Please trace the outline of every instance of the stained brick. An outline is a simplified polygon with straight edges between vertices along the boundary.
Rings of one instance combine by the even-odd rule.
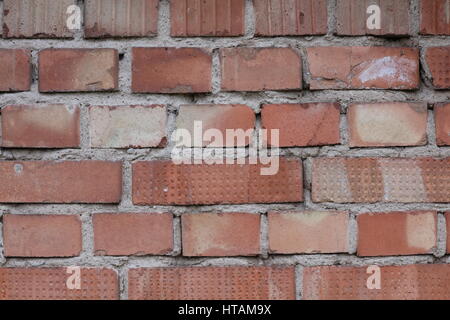
[[[77,148],[80,144],[80,111],[78,107],[70,107],[63,105],[15,105],[11,106],[7,106],[1,109],[2,119],[2,147],[27,148]]]
[[[222,75],[222,90],[227,91],[253,91],[276,90],[293,90],[302,88],[302,68],[300,56],[294,49],[290,48],[222,48],[220,54]]]
[[[349,106],[347,116],[349,127],[350,138],[349,145],[352,147],[368,147],[373,146],[377,147],[386,146],[404,146],[425,145],[427,142],[427,103],[402,103],[388,102],[386,103],[363,103],[353,104]]]
[[[118,52],[114,49],[98,49],[46,49],[39,52],[39,92],[75,92],[98,91],[112,91],[118,89]]]
[[[6,38],[73,38],[73,31],[68,29],[66,21],[69,17],[67,10],[69,6],[77,4],[75,0],[5,0],[3,7],[3,36]]]
[[[97,106],[89,108],[90,124],[90,132],[91,146],[97,148],[133,148],[156,147],[163,147],[166,143],[166,134],[167,112],[165,106],[153,105],[151,106],[122,106],[118,107],[106,106]]]
[[[393,202],[413,203],[418,202],[430,202],[445,203],[450,201],[450,158],[437,159],[429,158],[415,158],[411,159],[403,158],[314,158],[313,162],[312,185],[312,197],[314,202],[360,203]]]
[[[173,218],[171,214],[124,213],[118,214],[96,214],[93,216],[94,236],[94,249],[96,255],[110,255],[114,256],[129,255],[157,255],[167,254],[171,252],[173,248]]]
[[[381,89],[411,90],[419,88],[419,59],[418,50],[414,48],[363,47],[316,47],[307,49],[308,62],[311,78],[309,84],[311,90],[334,89]]]
[[[85,0],[85,28],[84,33],[86,38],[132,37],[143,37],[156,36],[157,32],[158,18],[158,0],[135,0],[131,1],[113,0]]]
[[[69,289],[67,283],[74,271],[67,268],[0,268],[0,300],[114,300],[119,298],[119,287],[117,273],[111,269],[101,268],[80,268],[80,289]]]
[[[311,211],[309,212],[271,212],[268,214],[269,232],[269,249],[271,253],[280,254],[311,253],[336,253],[348,251],[348,214],[344,212],[327,212]]]
[[[436,141],[439,146],[450,146],[450,103],[446,104],[436,104],[434,108],[435,121],[436,125]]]
[[[310,267],[305,268],[303,274],[303,299],[308,300],[428,300],[443,299],[448,300],[450,297],[450,265],[446,264],[436,264],[432,265],[380,266],[381,284],[381,289],[367,289],[367,282],[371,283],[371,279],[368,279],[374,272],[367,272],[369,266],[359,267],[332,266]]]
[[[255,127],[256,118],[254,112],[250,107],[243,105],[182,105],[179,109],[177,120],[177,129],[182,130],[187,130],[192,138],[190,144],[184,143],[186,147],[192,146],[201,147],[199,146],[220,147],[226,146],[231,147],[235,146],[238,147],[247,146],[250,142],[252,133]],[[195,141],[194,137],[195,133],[195,122],[200,123],[202,128],[201,133],[203,138],[207,130],[215,129],[220,131],[224,141],[218,141],[214,138],[210,140]],[[227,130],[244,130],[235,132],[243,139],[226,140]],[[248,135],[244,133],[249,133]]]
[[[176,37],[201,36],[240,36],[244,34],[244,18],[245,0],[204,0],[200,1],[192,0],[173,0],[170,5],[171,7],[171,36]]]
[[[14,215],[8,214],[3,216],[3,227],[5,256],[12,257],[69,257],[78,256],[82,250],[81,227],[81,222],[79,216],[71,215]]]
[[[337,35],[367,35],[400,36],[406,36],[410,34],[410,20],[409,16],[410,8],[410,0],[405,0],[339,0],[337,3],[336,15],[337,25]],[[367,13],[369,6],[374,4],[379,6],[380,10],[380,29],[368,29],[367,25],[367,21],[373,12]]]
[[[212,74],[212,57],[210,53],[200,48],[133,48],[132,79],[132,90],[136,93],[195,93],[210,92],[212,88],[211,80]]]
[[[425,55],[426,62],[431,73],[432,81],[433,86],[437,89],[450,89],[450,46],[445,47],[438,47],[428,48],[426,51],[426,57]]]
[[[426,35],[450,35],[450,0],[421,0],[420,3],[421,16],[420,29],[420,33]]]
[[[292,104],[270,105],[264,105],[261,112],[262,122],[262,128],[270,130],[279,129],[279,147],[310,146],[340,144],[340,106],[336,103],[307,103],[305,104]],[[272,135],[268,134],[269,145],[274,143],[271,140]]]
[[[260,164],[175,164],[171,161],[141,161],[133,164],[133,203],[139,205],[162,205],[173,204],[178,205],[211,204],[274,203],[283,202],[303,202],[302,175],[302,166],[301,161],[279,158],[279,171],[274,175],[261,175],[261,168],[270,167]]]
[[[150,268],[130,269],[128,275],[128,295],[131,300],[248,300],[295,300],[295,279],[293,267],[181,267],[179,268]]]
[[[215,214],[213,213],[204,213],[200,214],[186,214],[182,215],[182,232],[183,256],[248,256],[260,254],[260,214],[230,213]]]
[[[31,57],[30,50],[26,49],[0,49],[0,92],[8,92],[29,91],[31,84]]]
[[[327,0],[254,0],[256,27],[255,35],[260,36],[276,36],[311,35],[322,35],[327,33],[327,23],[328,19],[327,12]]]
[[[437,212],[390,212],[388,213],[374,213],[362,214],[357,216],[358,228],[358,249],[357,251],[359,256],[378,256],[401,255],[426,254],[432,253],[436,247],[437,241]]]
[[[0,203],[120,203],[122,187],[121,162],[93,161],[2,161],[0,165],[0,175],[2,179],[0,186]]]

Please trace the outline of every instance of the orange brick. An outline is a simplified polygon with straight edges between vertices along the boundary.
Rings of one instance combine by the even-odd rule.
[[[245,256],[258,255],[260,252],[260,214],[231,213],[213,214],[207,213],[203,214],[186,214],[182,215],[182,230],[183,256]]]
[[[81,227],[81,222],[79,216],[71,215],[16,215],[6,214],[3,218],[3,222],[4,228],[3,232],[4,236],[4,242],[5,256],[10,257],[67,257],[78,256],[82,250]]]
[[[433,86],[437,89],[450,89],[450,46],[445,47],[434,47],[426,49],[425,59],[431,74]]]
[[[427,254],[432,253],[436,247],[437,241],[437,212],[399,212],[362,214],[357,216],[358,228],[358,256],[377,256],[400,255]]]
[[[449,4],[448,0],[421,0],[420,3],[421,18],[420,27],[420,33],[426,35],[450,35],[450,31],[449,8],[450,4]]]
[[[450,103],[445,104],[436,104],[434,108],[435,121],[436,125],[436,139],[439,146],[450,146]]]
[[[30,89],[32,76],[31,75],[32,70],[31,65],[31,52],[27,49],[0,49],[0,92],[8,92],[29,91]]]
[[[170,253],[173,249],[173,219],[171,214],[159,214],[135,213],[125,214],[121,213],[119,214],[96,214],[93,216],[94,234],[94,249],[96,255],[110,255],[114,256],[129,255],[161,255]]]
[[[348,214],[344,212],[327,212],[311,211],[309,212],[272,212],[268,214],[269,228],[269,249],[271,253],[282,254],[309,253],[336,253],[348,251]]]
[[[258,300],[295,300],[295,276],[293,267],[180,267],[178,268],[150,268],[130,269],[128,275],[128,297],[132,300]]]

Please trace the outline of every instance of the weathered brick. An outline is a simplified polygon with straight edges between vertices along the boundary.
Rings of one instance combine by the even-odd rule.
[[[5,257],[69,257],[78,256],[82,249],[81,226],[80,216],[75,215],[17,215],[7,214],[3,216],[3,228]]]
[[[49,105],[19,105],[7,106],[1,109],[2,119],[2,147],[27,148],[76,148],[80,146],[80,111],[78,107],[70,107],[63,105]]]
[[[367,283],[373,283],[369,278],[373,273],[373,271],[368,272],[368,266],[360,267],[332,266],[308,267],[304,269],[303,276],[303,294],[302,298],[306,300],[421,300],[450,299],[450,265],[446,264],[436,264],[432,265],[380,266],[381,285],[381,289],[368,289]]]
[[[402,103],[389,102],[385,103],[363,103],[353,104],[348,107],[347,118],[349,126],[350,139],[349,143],[351,147],[368,147],[373,146],[377,147],[386,146],[406,146],[425,145],[427,142],[427,103]]]
[[[137,205],[163,205],[173,204],[178,205],[211,204],[274,203],[285,202],[303,202],[302,162],[301,161],[279,158],[279,171],[274,175],[261,175],[261,168],[267,166],[260,164],[175,164],[171,161],[141,161],[133,164],[133,203]]]
[[[450,89],[450,46],[445,47],[435,47],[427,49],[425,59],[431,74],[433,86],[437,89]]]
[[[327,0],[254,0],[256,25],[255,36],[282,36],[305,35],[322,35],[327,33],[327,23],[328,19],[327,10]]]
[[[85,0],[85,18],[84,16],[85,25],[84,33],[86,38],[132,37],[143,37],[156,36],[157,32],[158,16],[158,6],[159,0],[135,0],[131,1],[113,0]]]
[[[91,146],[95,148],[133,148],[156,147],[163,147],[166,143],[166,134],[167,112],[165,106],[153,105],[151,106],[122,106],[118,107],[108,106],[97,106],[89,108]]]
[[[269,249],[271,253],[280,254],[313,253],[333,253],[348,252],[348,213],[342,212],[327,212],[311,211],[309,212],[271,212],[268,214],[269,232]]]
[[[128,297],[132,300],[247,300],[295,300],[295,276],[293,267],[236,267],[190,267],[168,268],[148,268],[130,269],[128,275]]]
[[[195,93],[210,92],[212,88],[212,57],[210,53],[203,49],[197,48],[133,48],[132,77],[132,91],[136,93]]]
[[[6,38],[73,38],[73,31],[68,29],[66,21],[70,16],[66,13],[69,6],[77,4],[75,0],[5,0],[3,7],[3,36]]]
[[[261,112],[262,122],[262,128],[270,130],[279,129],[279,147],[308,146],[340,144],[340,107],[338,103],[307,103],[305,104],[264,105]],[[269,144],[273,144],[271,140],[272,135],[268,134],[268,138]]]
[[[199,1],[187,0],[172,0],[170,4],[171,10],[171,36],[176,37],[203,36],[240,36],[244,34],[244,18],[245,0],[205,0]]]
[[[0,49],[0,92],[8,92],[29,91],[31,84],[31,54],[29,49]]]
[[[450,4],[449,0],[421,0],[420,3],[421,16],[420,31],[421,34],[430,35],[450,35]]]
[[[309,69],[311,78],[309,84],[311,90],[334,89],[382,89],[411,90],[419,88],[419,57],[417,48],[364,47],[316,47],[307,49]]]
[[[194,146],[198,147],[202,146],[217,147],[221,147],[225,146],[230,147],[238,147],[247,146],[250,142],[251,137],[250,133],[254,131],[256,118],[253,110],[249,107],[245,105],[182,105],[179,109],[177,120],[177,130],[187,130],[192,138],[190,144],[184,143],[186,147]],[[210,140],[195,141],[195,122],[201,122],[201,135],[204,136],[207,130],[215,129],[220,131],[223,138],[221,142],[213,138]],[[226,140],[227,130],[244,130],[235,132],[243,139],[230,139]],[[243,133],[249,133],[249,136]]]
[[[129,255],[161,255],[170,253],[173,249],[173,219],[172,214],[124,213],[118,214],[95,214],[93,217],[94,239],[94,249],[96,255],[110,255],[114,256]]]
[[[450,146],[450,103],[446,104],[436,104],[434,107],[434,111],[436,127],[436,139],[437,145],[442,146]]]
[[[337,35],[368,35],[391,36],[408,36],[410,33],[410,20],[409,16],[410,8],[410,0],[339,0],[337,3],[336,15],[337,25]],[[373,12],[367,13],[369,5],[377,5],[380,9],[380,29],[368,29],[367,24],[368,18],[372,16]]]
[[[429,211],[427,212],[402,212],[374,213],[362,214],[357,216],[358,230],[358,247],[357,252],[359,256],[378,256],[401,255],[426,254],[432,253],[436,247],[437,241],[437,213]]]
[[[114,49],[106,49],[101,48],[97,49],[46,49],[39,52],[39,92],[76,92],[99,91],[112,91],[118,89],[118,52]]]
[[[95,161],[64,161],[60,162],[52,161],[2,161],[0,165],[0,175],[2,179],[0,186],[0,203],[120,203],[122,187],[122,166],[120,162]]]
[[[222,85],[222,90],[227,91],[253,91],[276,90],[297,90],[302,88],[302,70],[301,59],[298,53],[292,48],[224,48],[220,50]]]
[[[406,203],[423,202],[429,202],[446,203],[450,201],[450,158],[436,159],[428,158],[316,158],[313,161],[312,186],[312,197],[314,202],[361,203],[390,202],[402,202]]]
[[[182,232],[183,256],[245,256],[258,255],[260,252],[260,214],[232,213],[224,213],[220,214],[208,213],[202,213],[200,214],[186,214],[182,215]]]
[[[119,298],[119,287],[117,274],[114,270],[103,268],[80,268],[80,289],[69,289],[67,283],[73,284],[70,277],[74,275],[74,270],[67,268],[60,268],[0,268],[0,300],[114,300]]]

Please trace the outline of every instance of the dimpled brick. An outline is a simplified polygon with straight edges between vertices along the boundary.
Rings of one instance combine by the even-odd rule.
[[[103,268],[80,268],[80,289],[69,289],[67,285],[68,279],[75,274],[73,270],[66,268],[0,268],[0,300],[115,300],[119,298],[119,287],[117,274],[114,270]],[[74,282],[68,281],[72,284]]]
[[[450,299],[450,265],[446,264],[436,264],[432,265],[380,266],[381,289],[368,289],[367,286],[368,279],[374,272],[367,273],[368,266],[362,267],[329,266],[313,267],[308,267],[304,269],[303,276],[303,293],[302,298],[305,300],[430,300],[441,299],[446,300]]]
[[[436,104],[434,108],[435,119],[436,127],[436,139],[439,146],[450,146],[450,103],[445,104]]]
[[[450,0],[421,0],[420,3],[421,16],[420,33],[426,35],[450,35]]]
[[[313,162],[312,187],[312,197],[314,202],[359,203],[392,202],[403,202],[407,203],[422,202],[430,202],[445,203],[450,201],[450,158],[439,159],[427,158],[416,158],[412,159],[400,158],[315,158]]]
[[[178,205],[209,204],[233,204],[256,203],[303,202],[302,173],[302,166],[301,161],[279,158],[279,171],[274,175],[261,175],[261,169],[268,167],[261,164],[216,164],[212,165],[204,164],[175,164],[170,161],[141,161],[133,164],[133,203],[139,205],[173,204]]]
[[[128,275],[128,295],[131,300],[257,300],[295,300],[294,267],[181,267],[179,268],[150,268],[130,269]]]
[[[445,47],[435,47],[427,49],[425,58],[432,77],[432,81],[433,85],[436,89],[450,89],[450,46]]]

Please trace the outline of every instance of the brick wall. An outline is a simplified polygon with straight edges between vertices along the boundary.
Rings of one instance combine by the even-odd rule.
[[[4,0],[0,1],[3,29],[0,44],[1,137],[0,160],[0,299],[427,299],[450,298],[450,0],[204,0],[83,0]],[[193,132],[196,121],[202,121],[205,129],[279,129],[280,167],[274,176],[260,175],[261,164],[175,164],[170,159],[176,143],[170,138],[177,128]],[[70,30],[66,24],[68,6],[77,5],[84,20],[80,30]],[[367,6],[379,4],[382,19],[379,30],[367,28]],[[252,136],[239,142],[229,141],[212,145],[247,151]],[[379,270],[382,288],[368,288],[370,270]],[[68,285],[79,266],[79,286]],[[201,153],[204,143],[186,145]]]

